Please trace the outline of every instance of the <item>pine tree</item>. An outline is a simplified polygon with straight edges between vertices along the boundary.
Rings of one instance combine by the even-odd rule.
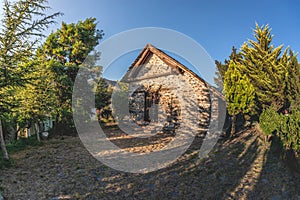
[[[24,65],[24,63],[28,62],[33,55],[40,38],[43,37],[42,31],[44,31],[53,21],[56,16],[60,15],[60,13],[56,13],[51,15],[45,15],[44,11],[49,8],[45,5],[47,1],[45,0],[21,0],[14,2],[4,1],[3,7],[4,15],[2,22],[2,28],[0,31],[0,120],[4,120],[7,115],[19,106],[19,102],[14,97],[16,90],[16,88],[25,86],[25,84],[30,83],[30,79],[25,75],[32,70],[30,66]],[[1,145],[4,155],[4,159],[9,160],[5,147],[5,145]],[[3,130],[0,130],[0,135],[3,134]],[[3,140],[0,144],[5,144]],[[1,139],[5,138],[1,135]]]
[[[72,114],[72,107],[71,105],[73,85],[78,71],[90,52],[92,52],[95,46],[99,45],[99,41],[103,36],[103,31],[96,28],[97,23],[95,18],[88,18],[88,19],[75,23],[67,24],[63,22],[61,28],[49,35],[45,42],[40,49],[41,55],[47,60],[52,62],[50,69],[53,74],[55,87],[56,88],[57,106],[55,107],[56,117],[56,123],[59,128],[68,129],[73,127]]]
[[[52,82],[53,79],[51,71],[49,69],[49,63],[39,60],[38,55],[35,59],[25,64],[27,65],[31,65],[32,69],[32,72],[26,75],[31,81],[22,87],[17,88],[15,96],[16,100],[19,102],[21,109],[18,108],[14,110],[14,115],[17,120],[19,127],[23,128],[28,123],[33,124],[37,130],[38,128],[39,122],[51,116],[53,113],[55,105],[56,105],[54,92],[55,90],[54,84]],[[36,134],[38,141],[39,139],[39,134]]]

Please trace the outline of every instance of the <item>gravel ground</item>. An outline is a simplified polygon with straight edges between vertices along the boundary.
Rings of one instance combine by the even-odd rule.
[[[46,141],[44,146],[32,147],[25,150],[11,155],[14,161],[14,166],[0,170],[0,192],[5,199],[27,199],[34,200],[47,199],[51,200],[64,199],[172,199],[270,199],[274,200],[285,199],[291,199],[300,200],[300,175],[291,172],[286,166],[270,149],[268,145],[262,145],[254,130],[250,130],[240,133],[237,137],[228,140],[220,139],[211,153],[206,158],[199,160],[198,155],[201,142],[201,138],[197,138],[185,154],[180,157],[175,163],[157,171],[145,174],[134,174],[116,171],[104,165],[92,157],[82,144],[78,137],[68,137]],[[110,129],[106,134],[120,146],[134,152],[147,152],[159,149],[172,139],[172,135],[161,135],[151,140],[130,139],[119,131]],[[138,148],[133,144],[139,143]]]

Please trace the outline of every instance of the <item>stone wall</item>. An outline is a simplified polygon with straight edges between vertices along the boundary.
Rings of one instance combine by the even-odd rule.
[[[179,115],[175,120],[182,124],[184,121],[185,126],[189,126],[197,129],[205,129],[208,127],[210,115],[210,99],[209,90],[203,81],[189,72],[179,70],[172,66],[169,66],[155,54],[150,54],[144,65],[131,69],[127,77],[130,81],[129,88],[129,94],[132,94],[142,87],[146,90],[154,92],[158,91],[160,98],[159,104],[157,105],[160,112],[158,115],[159,120],[157,121],[161,124],[165,124],[170,123],[170,115],[168,107],[171,103]]]

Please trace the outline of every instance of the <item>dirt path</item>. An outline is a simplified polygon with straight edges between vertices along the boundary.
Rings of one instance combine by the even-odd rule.
[[[28,149],[11,155],[14,160],[14,167],[0,170],[0,191],[5,199],[96,199],[226,199],[300,199],[300,177],[290,172],[283,163],[266,148],[259,144],[256,134],[248,131],[231,140],[220,140],[208,158],[199,160],[198,155],[201,140],[196,139],[190,149],[173,164],[166,168],[146,174],[133,174],[117,171],[102,164],[91,156],[83,146],[79,138],[69,137],[63,140],[59,139],[47,141],[45,145]],[[158,140],[140,142],[139,148],[135,148],[131,143],[123,143],[129,139],[116,130],[109,131],[110,136],[126,148],[134,152],[146,152],[152,150],[148,148],[161,148]],[[161,140],[168,142],[171,136],[161,136]]]

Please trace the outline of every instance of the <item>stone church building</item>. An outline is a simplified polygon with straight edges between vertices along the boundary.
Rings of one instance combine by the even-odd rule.
[[[212,98],[212,88],[199,76],[182,64],[164,52],[148,43],[137,57],[121,80],[121,82],[129,83],[129,111],[131,119],[137,124],[141,126],[151,124],[155,124],[161,128],[161,131],[174,131],[183,125],[196,128],[199,130],[206,130],[209,125],[212,113],[213,106],[211,102]],[[217,90],[213,89],[214,96],[218,98],[224,98]]]

